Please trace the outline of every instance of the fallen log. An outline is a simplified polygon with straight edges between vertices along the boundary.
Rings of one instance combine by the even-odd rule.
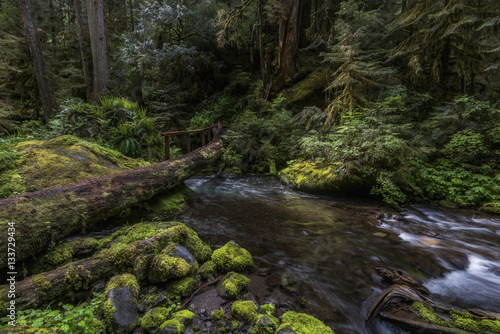
[[[4,268],[9,264],[9,271],[15,271],[14,263],[25,259],[47,249],[53,244],[73,234],[83,231],[106,218],[110,217],[133,205],[146,200],[159,193],[167,191],[201,170],[214,161],[221,151],[222,145],[219,131],[211,143],[197,150],[180,157],[142,168],[121,173],[85,180],[81,182],[45,189],[8,198],[0,199],[0,243],[1,247],[0,268]]]
[[[14,299],[16,309],[20,310],[37,307],[45,303],[66,295],[70,295],[83,290],[87,290],[94,283],[99,280],[104,280],[120,273],[133,270],[137,260],[142,255],[159,253],[169,242],[183,244],[200,258],[205,257],[203,243],[198,238],[194,232],[181,223],[171,223],[170,227],[144,240],[139,240],[121,247],[106,249],[87,259],[72,262],[53,270],[29,277],[15,284],[15,290],[10,291],[10,284],[0,286],[0,317],[7,315],[9,303]]]

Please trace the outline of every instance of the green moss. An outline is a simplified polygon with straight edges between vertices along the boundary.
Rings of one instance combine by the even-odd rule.
[[[188,310],[182,310],[175,313],[174,314],[172,318],[177,320],[184,325],[188,325],[191,324],[194,318],[194,313]]]
[[[135,295],[137,295],[139,291],[139,285],[135,276],[131,274],[127,273],[124,274],[115,276],[111,278],[106,287],[104,295],[106,297],[109,291],[113,289],[120,289],[124,287],[126,287],[130,288]]]
[[[160,326],[161,330],[167,332],[165,329],[167,326],[168,330],[168,333],[182,334],[185,330],[185,326],[184,325],[180,323],[178,319],[171,319],[166,321]]]
[[[109,327],[110,327],[113,321],[113,315],[116,310],[116,307],[113,306],[112,303],[111,299],[107,299],[102,305],[102,311],[104,319],[104,321],[108,328]]]
[[[65,274],[64,281],[67,286],[69,291],[77,291],[81,289],[87,289],[93,280],[91,273],[87,269],[86,271],[82,265],[74,267],[71,263],[67,268]]]
[[[4,198],[26,193],[27,189],[24,180],[17,169],[13,169],[0,172],[0,198]]]
[[[250,332],[254,334],[270,334],[274,333],[279,324],[279,320],[277,318],[266,315],[260,314],[257,317],[255,322],[253,326],[251,327]]]
[[[264,304],[260,306],[260,313],[265,314],[269,316],[276,316],[276,307],[272,304]]]
[[[198,270],[198,274],[204,279],[208,279],[214,277],[216,273],[216,266],[214,262],[212,261],[206,261]]]
[[[186,276],[192,272],[192,268],[185,260],[181,258],[168,256],[168,255],[161,254],[154,257],[151,264],[150,269],[150,273],[153,271],[155,274],[156,281],[160,282],[164,282],[171,278],[182,277]]]
[[[192,277],[185,277],[170,284],[167,291],[168,291],[169,295],[175,296],[181,298],[189,296],[197,289],[199,285],[199,281],[196,278]]]
[[[317,192],[332,191],[336,192],[345,191],[352,191],[361,187],[367,187],[367,181],[359,176],[359,170],[351,166],[350,168],[343,168],[341,172],[337,170],[341,163],[332,163],[319,160],[317,162],[307,161],[297,162],[285,169],[279,172],[279,176],[284,183],[298,189],[306,191]]]
[[[301,81],[296,84],[285,93],[285,96],[287,100],[287,104],[293,106],[299,104],[301,105],[305,103],[310,99],[323,94],[324,87],[326,87],[328,82],[328,72],[322,68],[309,74],[305,79]]]
[[[48,328],[32,327],[27,325],[15,323],[17,324],[14,326],[9,326],[4,329],[0,330],[2,334],[56,334],[60,334],[64,333],[63,331],[57,328]]]
[[[277,330],[288,328],[292,329],[296,334],[307,334],[311,333],[320,334],[333,334],[333,331],[319,320],[307,314],[288,311],[283,315],[281,324]]]
[[[255,322],[257,318],[257,307],[253,301],[247,300],[249,301],[236,301],[233,303],[231,311],[234,318],[241,320],[249,324],[251,324]]]
[[[96,239],[92,238],[83,238],[57,245],[55,249],[44,256],[44,260],[52,265],[57,266],[63,265],[71,260],[76,253],[83,251],[88,251],[97,249],[99,247],[99,243]]]
[[[434,311],[430,305],[418,302],[416,302],[412,304],[412,308],[418,312],[419,317],[420,317],[428,321],[429,323],[442,326],[449,326],[450,324],[449,322],[440,318]]]
[[[219,249],[213,252],[212,256],[212,260],[216,265],[218,269],[225,272],[232,271],[241,271],[250,270],[253,266],[253,260],[249,252],[241,247],[233,241],[229,241],[226,245]]]
[[[159,216],[163,216],[169,213],[178,213],[185,207],[186,203],[186,199],[188,195],[191,191],[186,185],[182,184],[171,189],[164,193],[155,196],[147,202],[149,207]]]
[[[43,294],[50,292],[52,285],[47,279],[44,275],[35,275],[31,280],[31,281],[36,287],[35,291],[38,293]]]
[[[199,237],[196,232],[188,228],[187,231],[187,236],[181,244],[185,246],[190,252],[200,263],[209,260],[212,255],[212,251],[209,245],[203,242]]]
[[[472,317],[468,312],[452,310],[450,313],[451,323],[452,321],[452,327],[454,327],[471,332],[480,333],[500,333],[500,320],[480,319]]]
[[[225,298],[235,299],[239,293],[240,293],[246,288],[247,288],[250,281],[246,276],[233,272],[229,272],[224,278],[220,284],[222,289],[218,288],[217,291]]]
[[[146,331],[150,331],[154,329],[159,327],[167,318],[169,314],[169,310],[167,308],[161,307],[157,307],[148,311],[141,320],[140,324],[142,328],[146,330]]]
[[[29,191],[33,191],[45,188],[78,182],[86,179],[113,174],[128,170],[139,168],[145,166],[145,163],[126,157],[115,151],[100,146],[96,144],[86,142],[81,140],[76,137],[67,135],[45,141],[34,140],[20,143],[16,147],[17,150],[25,155],[24,168],[22,175],[29,186]]]
[[[216,320],[216,321],[225,319],[224,312],[224,311],[218,309],[214,311],[212,315],[214,320]]]
[[[491,202],[493,203],[488,203],[483,205],[480,209],[480,210],[488,213],[499,214],[500,214],[500,202]]]

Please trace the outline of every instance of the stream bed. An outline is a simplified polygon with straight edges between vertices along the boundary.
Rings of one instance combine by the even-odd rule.
[[[329,325],[337,333],[409,333],[404,330],[378,320],[365,323],[366,312],[382,291],[374,272],[374,266],[384,266],[401,269],[424,284],[437,302],[456,307],[477,307],[500,313],[500,217],[471,210],[446,209],[438,207],[414,205],[396,209],[390,208],[379,202],[364,198],[313,195],[289,189],[272,177],[238,177],[222,178],[196,177],[185,182],[194,192],[188,208],[176,218],[192,228],[215,249],[232,239],[251,252],[258,266],[282,275],[286,274],[299,282],[297,292],[306,309]]]

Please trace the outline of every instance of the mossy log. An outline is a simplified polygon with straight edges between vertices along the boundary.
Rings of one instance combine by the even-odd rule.
[[[137,259],[142,255],[159,253],[169,242],[182,243],[188,246],[195,252],[197,245],[193,243],[192,231],[184,225],[180,224],[167,229],[145,240],[139,240],[127,245],[103,250],[90,258],[69,263],[56,269],[30,277],[16,283],[15,290],[15,301],[16,309],[20,310],[30,308],[34,308],[56,298],[83,290],[87,290],[94,282],[111,277],[121,272],[132,270]],[[5,316],[10,301],[9,292],[10,284],[0,286],[0,317]]]
[[[81,182],[45,189],[8,198],[0,199],[0,236],[1,254],[7,253],[10,228],[13,221],[15,230],[14,236],[16,261],[20,261],[47,249],[53,244],[73,234],[80,232],[102,220],[119,213],[127,207],[148,199],[159,193],[165,192],[206,167],[221,153],[222,143],[218,133],[211,143],[186,155],[157,164],[121,173],[85,180]],[[0,268],[5,268],[7,264],[7,257],[3,255],[0,259]]]

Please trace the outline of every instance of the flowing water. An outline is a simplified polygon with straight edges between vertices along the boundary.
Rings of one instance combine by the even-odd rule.
[[[371,304],[383,291],[377,283],[373,268],[378,265],[401,269],[423,283],[432,292],[434,300],[456,307],[478,307],[500,313],[500,217],[486,215],[472,210],[451,210],[426,206],[409,206],[398,210],[387,208],[383,204],[365,199],[311,195],[289,189],[270,177],[214,178],[192,178],[185,183],[195,192],[190,208],[177,217],[217,248],[232,239],[251,252],[258,265],[279,273],[286,273],[300,282],[298,289],[302,297],[310,302],[309,310],[333,328],[336,333],[408,333],[382,321],[365,322],[365,315]]]

